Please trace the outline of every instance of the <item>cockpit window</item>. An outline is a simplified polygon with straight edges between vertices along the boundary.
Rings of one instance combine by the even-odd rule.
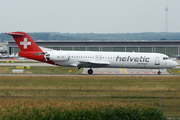
[[[171,58],[168,57],[163,57],[163,60],[167,60]]]

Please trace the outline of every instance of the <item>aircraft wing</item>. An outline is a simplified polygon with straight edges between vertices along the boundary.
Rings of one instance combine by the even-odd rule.
[[[78,68],[87,67],[91,67],[95,68],[108,66],[110,63],[109,62],[97,61],[79,61],[77,65]]]

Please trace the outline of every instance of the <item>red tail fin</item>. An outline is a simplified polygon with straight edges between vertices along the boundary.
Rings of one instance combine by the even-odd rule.
[[[19,47],[21,51],[26,51],[26,52],[30,51],[37,52],[42,52],[42,51],[38,46],[27,33],[23,32],[13,32],[9,33],[4,33],[12,36],[13,36],[14,39]]]
[[[43,52],[38,46],[27,33],[23,32],[13,32],[9,33],[4,33],[10,35],[14,38],[14,39],[19,47],[21,51],[19,53],[20,56],[23,57],[24,57],[37,60],[42,61],[44,61],[43,54],[34,54],[37,53],[43,53]]]

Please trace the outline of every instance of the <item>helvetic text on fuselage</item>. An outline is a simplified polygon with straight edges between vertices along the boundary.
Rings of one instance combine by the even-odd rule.
[[[122,61],[127,62],[125,61],[129,62],[127,61],[134,62],[132,61],[137,62],[149,62],[149,60],[150,58],[145,56],[143,57],[144,56],[136,57],[132,57],[130,56],[126,57],[122,57],[118,55],[116,58],[116,61]]]

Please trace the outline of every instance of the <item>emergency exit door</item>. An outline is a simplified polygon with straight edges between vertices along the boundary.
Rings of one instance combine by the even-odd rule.
[[[160,65],[160,61],[159,57],[156,57],[155,60],[155,65]]]

